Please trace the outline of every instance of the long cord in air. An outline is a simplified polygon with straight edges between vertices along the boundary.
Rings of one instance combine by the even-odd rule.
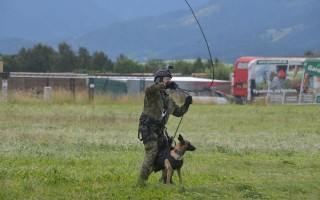
[[[209,88],[202,90],[204,91],[209,90],[212,85],[213,85],[214,81],[214,67],[211,51],[205,35],[201,25],[198,20],[191,6],[187,0],[185,0],[185,1],[193,15],[194,18],[197,23],[199,28],[200,28],[202,35],[206,44],[207,48],[210,58],[211,67],[212,73],[212,80],[210,86],[207,87]],[[197,91],[200,92],[202,91]]]
[[[209,88],[213,85],[214,81],[214,66],[212,57],[211,53],[210,48],[205,35],[200,23],[199,22],[191,6],[187,0],[185,0],[185,1],[193,15],[193,16],[199,27],[201,31],[203,37],[205,41],[210,58],[211,67],[212,73],[212,80],[210,85],[206,88],[201,91],[197,91],[197,92],[201,92],[206,91],[211,89]],[[174,134],[173,139],[175,138],[180,126],[183,119],[183,116],[182,116]],[[180,88],[176,88],[180,91],[184,93],[188,96],[189,96],[188,90]]]

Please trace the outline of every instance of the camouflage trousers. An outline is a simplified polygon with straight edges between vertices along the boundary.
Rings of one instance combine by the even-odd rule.
[[[153,133],[156,134],[156,140],[154,141],[150,141],[144,144],[145,153],[144,158],[144,159],[140,172],[139,178],[143,179],[144,180],[148,180],[149,174],[152,172],[150,171],[157,157],[159,150],[160,149],[164,147],[166,140],[163,134],[157,133]]]
[[[145,153],[144,158],[144,159],[140,172],[139,178],[143,179],[144,180],[148,180],[149,175],[151,171],[150,171],[155,160],[157,156],[158,152],[158,146],[157,141],[150,141],[144,144]]]

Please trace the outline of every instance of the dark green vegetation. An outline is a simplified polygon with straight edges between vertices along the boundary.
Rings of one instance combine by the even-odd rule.
[[[179,73],[183,75],[190,75],[193,73],[202,73],[204,77],[212,77],[212,67],[215,67],[215,79],[228,80],[232,68],[225,64],[220,63],[218,59],[211,61],[199,58],[192,60],[181,60],[167,61],[159,59],[151,59],[144,63],[140,63],[127,57],[121,53],[114,62],[110,59],[108,55],[101,51],[97,51],[91,54],[85,47],[79,47],[78,51],[75,53],[70,45],[64,42],[59,44],[58,51],[49,46],[42,44],[38,44],[31,48],[21,48],[18,54],[14,55],[0,55],[0,59],[4,61],[4,72],[70,72],[96,74],[107,73],[127,74],[132,73],[153,73],[160,69],[165,69],[169,61],[174,67],[174,73]]]
[[[159,174],[152,174],[145,188],[133,188],[143,157],[143,147],[137,138],[137,125],[142,106],[137,104],[124,103],[120,105],[110,104],[89,105],[83,104],[43,104],[21,103],[19,104],[0,104],[0,199],[318,199],[320,195],[320,131],[319,106],[270,106],[248,105],[244,106],[230,105],[192,105],[182,122],[179,132],[198,148],[195,152],[187,153],[182,171],[184,184],[179,187],[177,173],[174,174],[174,185],[164,185],[158,182]],[[180,119],[172,117],[168,125],[169,132],[173,135]]]

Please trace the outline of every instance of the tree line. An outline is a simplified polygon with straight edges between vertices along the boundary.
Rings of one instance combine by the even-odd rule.
[[[33,48],[21,48],[17,54],[13,55],[1,55],[4,62],[4,71],[9,72],[69,72],[95,74],[108,73],[126,74],[133,73],[153,73],[160,69],[164,69],[169,62],[160,59],[151,59],[144,63],[140,63],[121,54],[113,62],[103,51],[96,51],[91,54],[85,47],[80,47],[75,53],[69,44],[63,42],[58,45],[58,49],[56,50],[49,46],[40,43],[35,45]],[[193,73],[199,73],[204,74],[204,77],[212,78],[212,65],[214,68],[214,79],[228,80],[232,67],[220,63],[218,59],[215,59],[213,63],[209,60],[205,60],[198,58],[193,61],[178,60],[170,62],[174,67],[174,73],[180,73],[187,76]]]
[[[21,48],[17,54],[13,55],[0,55],[3,59],[4,63],[4,71],[9,72],[69,72],[94,74],[111,73],[123,74],[138,73],[153,73],[160,69],[165,69],[168,63],[169,62],[160,59],[151,59],[144,63],[140,63],[121,54],[113,62],[103,51],[96,51],[92,54],[84,47],[80,47],[75,53],[69,44],[63,42],[58,45],[58,51],[49,46],[40,43],[35,45],[33,48]],[[215,79],[225,80],[229,80],[230,73],[233,71],[233,67],[219,62],[217,58],[214,61],[198,58],[192,61],[178,60],[170,62],[174,67],[174,73],[179,73],[183,75],[188,76],[194,73],[200,73],[203,77],[212,78],[213,73]],[[314,53],[309,50],[303,55],[308,56],[319,56],[320,53]],[[214,73],[211,71],[213,66]]]

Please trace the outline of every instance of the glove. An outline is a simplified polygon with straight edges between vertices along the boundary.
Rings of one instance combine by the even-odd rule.
[[[183,103],[187,106],[190,106],[188,105],[192,104],[193,100],[192,101],[192,96],[187,96],[185,100],[185,103]]]
[[[168,85],[167,83],[165,88],[168,89],[175,89],[179,87],[178,84],[177,84],[173,81],[169,82]]]

